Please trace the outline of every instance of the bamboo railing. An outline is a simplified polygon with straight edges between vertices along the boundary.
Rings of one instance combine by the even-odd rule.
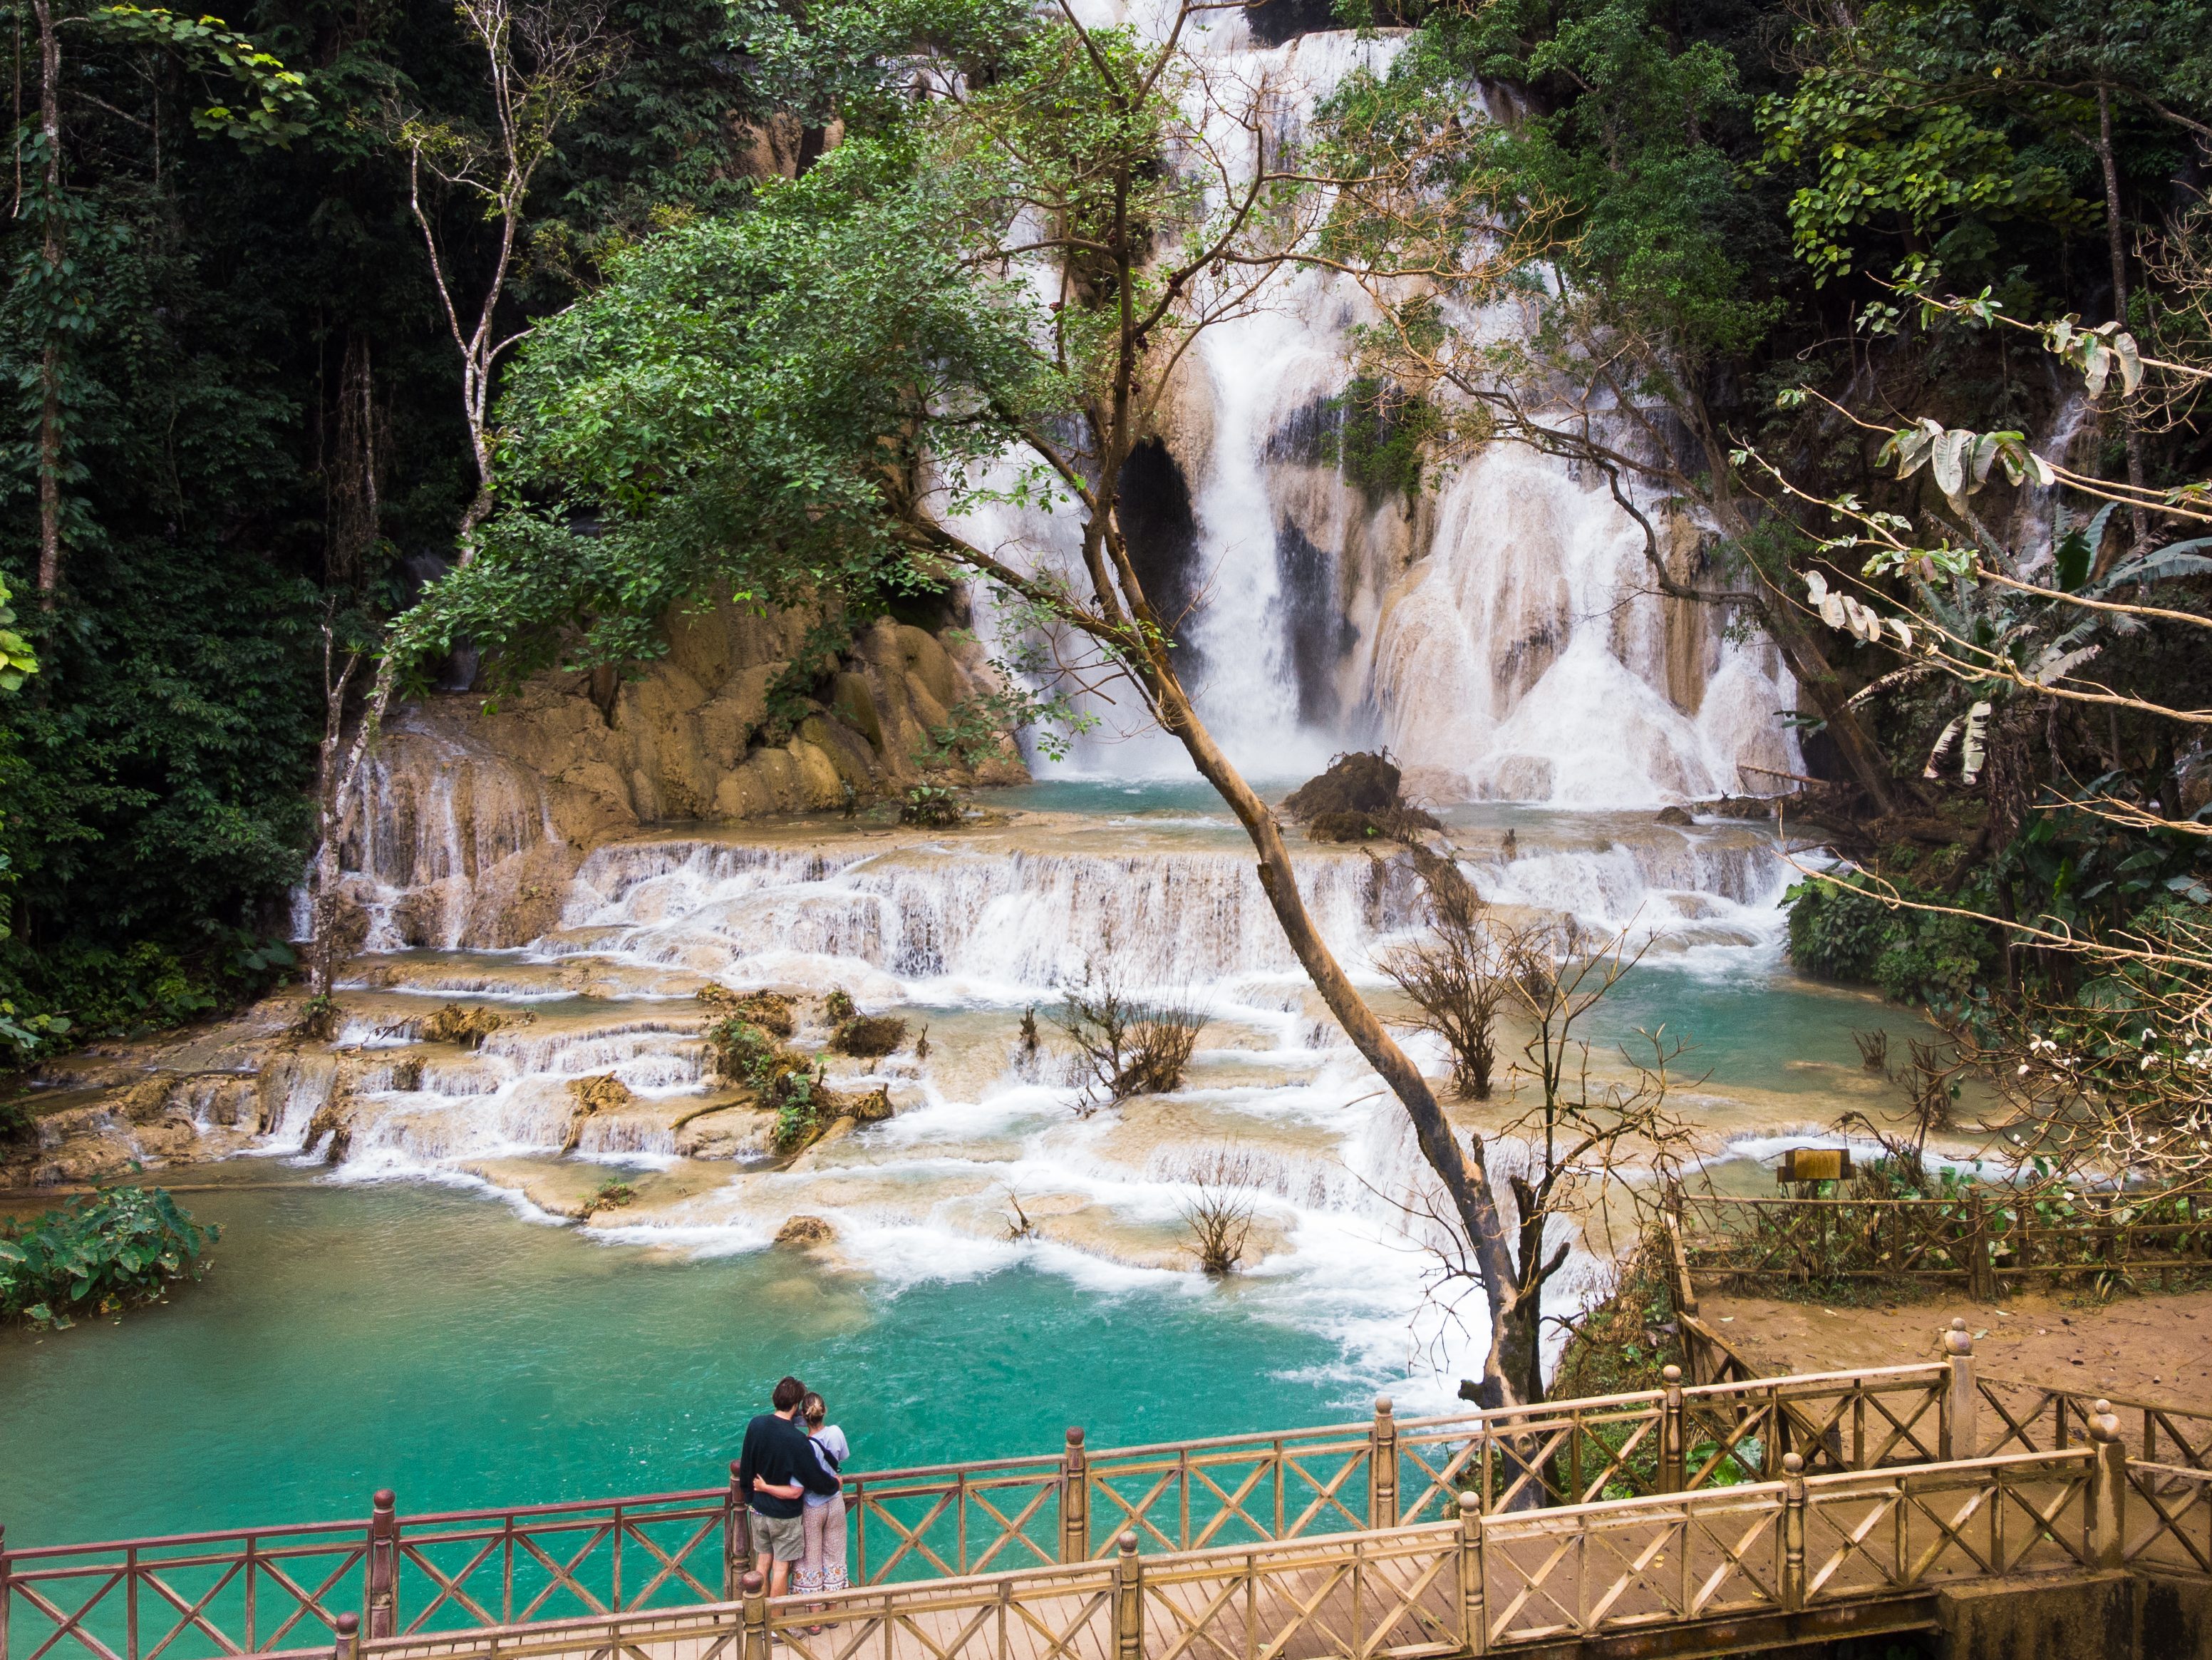
[[[1511,1409],[1401,1420],[1384,1399],[1368,1421],[1094,1451],[1073,1429],[1060,1454],[848,1475],[849,1561],[856,1584],[881,1585],[1074,1566],[1116,1556],[1126,1535],[1146,1555],[1266,1547],[1453,1522],[1470,1496],[1478,1514],[1501,1518],[1779,1481],[1793,1459],[1808,1479],[1888,1472],[1980,1456],[2075,1453],[2089,1442],[2094,1404],[2069,1390],[1979,1377],[1963,1329],[1942,1362],[1782,1377],[1685,1383],[1673,1370],[1662,1389]],[[732,1600],[744,1565],[744,1512],[733,1485],[620,1499],[401,1517],[390,1492],[378,1493],[368,1519],[8,1551],[0,1535],[0,1660],[190,1660],[327,1644],[348,1614],[370,1640],[664,1611]],[[2212,1463],[2212,1414],[2130,1402],[2112,1421],[2135,1457],[2175,1468]]]
[[[1967,1186],[1953,1196],[1920,1199],[1682,1197],[1677,1202],[1686,1269],[1748,1289],[1762,1282],[1875,1280],[1961,1285],[1977,1298],[1994,1298],[2005,1281],[2212,1270],[2212,1207],[2196,1193],[2152,1195],[2085,1191],[2057,1195]]]
[[[537,1660],[617,1655],[633,1660],[1206,1660],[1291,1654],[1340,1660],[1431,1660],[1547,1649],[1582,1639],[1665,1636],[1665,1652],[1695,1654],[1701,1627],[1732,1651],[1765,1635],[1803,1637],[1808,1615],[1826,1638],[1927,1628],[1941,1587],[2050,1569],[2134,1567],[2201,1575],[2212,1554],[2206,1473],[2130,1462],[2108,1421],[2085,1447],[1883,1470],[1808,1475],[1792,1454],[1777,1481],[1553,1508],[1486,1512],[1471,1493],[1443,1521],[1147,1557],[1127,1529],[1106,1559],[769,1600],[749,1573],[737,1598],[713,1605],[445,1634],[363,1640],[349,1614],[330,1647],[294,1652],[302,1660]]]

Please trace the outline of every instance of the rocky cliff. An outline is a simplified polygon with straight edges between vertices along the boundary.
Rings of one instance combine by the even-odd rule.
[[[568,879],[590,847],[667,821],[728,820],[869,803],[928,781],[963,786],[1027,781],[1013,744],[1002,737],[991,754],[945,755],[933,739],[963,702],[993,689],[991,673],[971,639],[949,627],[933,631],[882,617],[853,628],[845,649],[823,652],[803,672],[787,673],[816,620],[799,611],[754,615],[727,607],[671,619],[668,655],[631,673],[543,675],[511,696],[489,702],[477,693],[437,696],[393,714],[358,785],[363,796],[343,860],[355,944],[374,949],[518,946],[555,926]]]

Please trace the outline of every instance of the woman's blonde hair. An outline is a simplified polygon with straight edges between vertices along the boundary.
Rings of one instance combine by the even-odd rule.
[[[826,1420],[826,1403],[818,1393],[809,1391],[804,1396],[799,1405],[800,1415],[811,1425],[820,1425]]]

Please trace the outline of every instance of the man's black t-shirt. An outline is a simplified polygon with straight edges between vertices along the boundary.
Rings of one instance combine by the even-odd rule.
[[[738,1487],[751,1510],[763,1516],[787,1518],[800,1516],[804,1501],[757,1491],[756,1482],[787,1487],[796,1481],[810,1492],[828,1495],[840,1490],[840,1481],[826,1472],[814,1453],[808,1433],[793,1421],[771,1413],[751,1419],[743,1441],[738,1472]]]

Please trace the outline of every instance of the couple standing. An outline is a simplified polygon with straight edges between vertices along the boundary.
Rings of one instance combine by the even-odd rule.
[[[795,1377],[785,1377],[776,1384],[771,1396],[774,1411],[751,1419],[745,1432],[736,1473],[738,1492],[747,1505],[749,1538],[756,1571],[762,1575],[769,1596],[824,1593],[848,1588],[846,1511],[840,1470],[850,1450],[842,1428],[828,1423],[825,1402]],[[787,1585],[794,1564],[799,1566],[795,1582]]]

